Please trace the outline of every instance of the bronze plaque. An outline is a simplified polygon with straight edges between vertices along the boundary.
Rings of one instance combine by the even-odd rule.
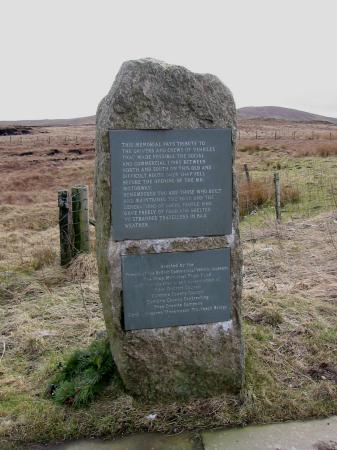
[[[122,256],[123,303],[124,313],[124,328],[128,330],[199,324],[228,321],[231,317],[230,284],[230,248],[221,249],[140,255]]]
[[[223,235],[232,233],[232,142],[231,129],[176,129],[172,130],[109,130],[111,161],[112,218],[114,240]]]

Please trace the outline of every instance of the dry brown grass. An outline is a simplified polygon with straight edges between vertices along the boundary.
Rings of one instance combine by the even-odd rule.
[[[336,156],[337,154],[337,143],[327,143],[324,145],[319,145],[316,147],[305,149],[298,151],[296,154],[297,157],[309,156],[312,157],[323,157]]]
[[[68,152],[72,147],[64,143],[48,145],[31,141],[29,148],[13,145],[9,147],[0,139],[1,160],[0,165],[0,261],[0,322],[1,326],[0,355],[5,341],[6,349],[1,362],[0,417],[0,448],[12,441],[13,445],[89,437],[105,437],[123,433],[152,431],[173,432],[214,427],[305,418],[336,413],[337,395],[336,373],[337,323],[336,240],[335,217],[324,215],[315,219],[299,220],[276,225],[274,220],[262,227],[242,228],[245,258],[244,299],[244,329],[247,353],[246,390],[241,399],[229,396],[179,403],[150,405],[138,402],[115,386],[110,386],[104,394],[86,410],[75,411],[57,406],[42,397],[46,382],[53,375],[56,365],[75,349],[87,346],[104,325],[98,290],[96,262],[93,255],[81,255],[65,270],[58,265],[59,235],[57,224],[57,189],[78,184],[92,184],[93,151],[75,155]],[[279,150],[238,152],[238,159],[244,158],[250,169],[270,170],[278,157],[295,153],[296,149],[317,145],[316,140],[302,141],[280,139],[277,143]],[[273,179],[255,180],[254,172],[250,189],[242,180],[240,187],[241,204],[248,204],[250,210],[273,203]],[[282,190],[286,195],[282,202],[297,200],[292,184],[282,184]],[[54,129],[58,139],[72,130]],[[158,418],[150,423],[145,417],[154,411]],[[16,187],[15,179],[27,180],[27,190],[23,189],[24,181]],[[17,156],[28,149],[35,153],[31,156]],[[267,122],[264,126],[272,132],[276,124]],[[256,146],[255,140],[247,140],[241,145]],[[258,145],[267,148],[274,144],[269,140]],[[62,152],[50,156],[49,150],[56,148]],[[253,216],[241,224],[253,223]],[[93,138],[93,127],[86,134]],[[250,121],[247,126],[256,127]]]
[[[298,187],[290,185],[284,184],[285,185],[281,185],[281,206],[283,207],[288,203],[296,203],[300,201],[300,192]]]
[[[274,188],[272,179],[269,178],[261,180],[252,180],[250,183],[242,179],[239,185],[239,194],[240,216],[242,217],[247,215],[266,204],[271,204],[274,200]],[[287,185],[281,185],[281,206],[283,207],[285,204],[298,202],[300,198],[299,190],[295,186]]]
[[[336,229],[332,227],[334,216],[326,214],[318,218],[278,225],[268,224],[262,228],[243,233],[245,255],[244,328],[247,354],[246,389],[241,399],[229,396],[171,404],[149,404],[138,402],[114,384],[87,409],[75,411],[69,408],[60,407],[41,397],[47,381],[53,374],[58,362],[74,348],[88,345],[97,331],[104,328],[92,255],[84,255],[74,262],[72,276],[83,278],[74,282],[67,281],[68,275],[55,280],[56,266],[51,266],[24,276],[20,274],[8,274],[3,285],[6,289],[5,308],[0,308],[3,338],[6,342],[6,352],[3,358],[1,400],[4,414],[0,418],[0,439],[16,443],[43,442],[92,436],[105,437],[123,433],[153,431],[168,432],[243,424],[307,418],[336,412],[337,388],[336,346],[337,312],[335,298],[337,292],[335,251],[331,242],[336,242]],[[155,411],[157,419],[149,423],[145,416]]]
[[[72,260],[67,270],[67,275],[71,281],[85,280],[90,280],[93,278],[98,276],[98,271],[96,258],[94,254],[90,253],[90,254],[83,253],[78,255],[75,259]]]
[[[250,145],[240,146],[238,147],[238,151],[242,153],[247,153],[251,155],[252,154],[258,153],[271,150],[271,149],[265,146],[261,146],[257,144],[253,145],[252,144]]]
[[[33,250],[32,255],[32,267],[36,270],[38,270],[44,267],[52,265],[56,260],[58,256],[58,254],[55,249],[54,249],[50,247],[38,247]]]
[[[261,206],[271,201],[273,193],[272,189],[269,183],[265,180],[258,180],[249,182],[245,181],[242,181],[239,186],[239,193],[240,215],[244,216],[250,213]]]
[[[55,204],[57,196],[57,190],[86,182],[91,190],[93,181],[94,140],[95,126],[90,126],[75,127],[49,127],[45,128],[35,127],[33,135],[23,136],[21,141],[21,137],[17,136],[13,137],[11,143],[8,136],[0,138],[0,152],[1,156],[0,167],[0,203],[10,205],[23,205],[34,206],[43,204]]]

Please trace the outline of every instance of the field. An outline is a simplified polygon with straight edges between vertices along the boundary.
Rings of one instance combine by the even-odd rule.
[[[321,123],[304,124],[291,122],[246,120],[240,122],[237,157],[237,174],[240,187],[241,231],[244,250],[244,296],[243,307],[246,348],[246,388],[240,399],[226,396],[205,400],[193,400],[184,404],[141,404],[123,391],[120,383],[111,383],[89,407],[76,409],[70,406],[58,406],[44,395],[47,384],[61,362],[76,349],[85,348],[102,334],[104,326],[98,295],[97,271],[94,257],[95,231],[91,230],[93,253],[76,259],[66,270],[59,267],[59,248],[57,190],[85,183],[92,194],[94,163],[94,129],[93,125],[32,128],[30,135],[0,136],[0,299],[1,329],[0,352],[0,448],[13,448],[32,442],[46,442],[93,436],[106,437],[138,431],[161,431],[175,433],[180,431],[325,416],[337,412],[337,225],[337,126]],[[282,222],[275,221],[273,174],[279,171],[281,180]],[[249,169],[249,183],[243,167],[245,163]],[[156,414],[154,421],[148,418],[149,414]]]

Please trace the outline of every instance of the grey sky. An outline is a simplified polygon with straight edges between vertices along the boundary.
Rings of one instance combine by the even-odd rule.
[[[254,105],[273,105],[291,107],[337,117],[337,0],[93,0],[1,0],[1,15],[0,38],[1,45],[0,120],[79,117],[94,114],[99,100],[107,93],[121,64],[125,60],[149,56],[171,63],[183,65],[193,71],[214,73],[232,90],[238,107]]]

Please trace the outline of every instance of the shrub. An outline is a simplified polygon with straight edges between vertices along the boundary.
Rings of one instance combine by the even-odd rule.
[[[107,339],[101,339],[93,342],[88,349],[75,351],[64,364],[60,363],[57,366],[57,372],[49,384],[47,390],[47,395],[52,397],[55,402],[62,405],[68,405],[76,407],[84,406],[91,402],[96,396],[114,376],[117,376],[117,372],[115,364],[114,364]]]

